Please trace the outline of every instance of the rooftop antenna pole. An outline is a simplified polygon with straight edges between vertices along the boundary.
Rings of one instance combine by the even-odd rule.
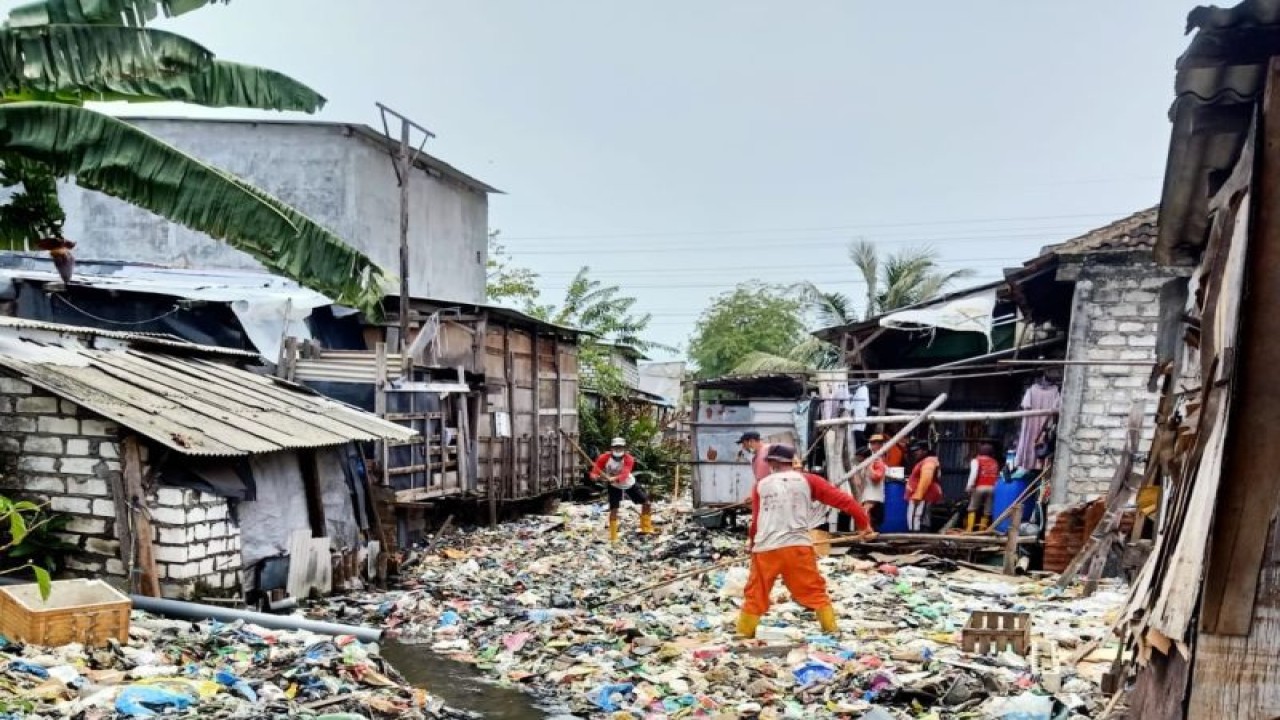
[[[375,104],[380,112],[385,136],[391,140],[388,116],[400,121],[399,150],[392,155],[393,163],[400,191],[399,226],[399,257],[400,291],[398,315],[399,319],[399,335],[398,342],[400,353],[406,353],[409,344],[408,334],[411,303],[409,285],[410,274],[408,233],[409,225],[409,182],[413,165],[417,162],[428,139],[434,138],[435,134],[401,114],[379,102]],[[411,153],[411,130],[418,130],[423,139]],[[408,365],[409,359],[403,356],[403,361]]]

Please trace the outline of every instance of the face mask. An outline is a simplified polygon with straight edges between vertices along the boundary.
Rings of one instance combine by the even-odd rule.
[[[616,458],[621,458],[625,455],[625,451],[619,450],[612,451],[612,456]]]

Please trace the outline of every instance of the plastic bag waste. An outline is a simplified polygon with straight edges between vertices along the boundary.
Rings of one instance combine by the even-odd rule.
[[[723,584],[720,589],[719,595],[723,599],[742,598],[749,576],[749,571],[746,567],[736,566],[729,569],[725,574]]]
[[[1053,708],[1053,701],[1052,697],[1037,695],[1029,692],[1018,696],[1004,699],[997,707],[992,709],[994,716],[1003,720],[1050,720]]]
[[[634,689],[634,685],[630,683],[617,683],[615,684],[608,684],[600,687],[592,694],[591,699],[594,704],[602,710],[609,712],[619,710],[621,701],[625,699],[625,696],[632,693]]]
[[[831,679],[835,673],[835,668],[825,663],[810,661],[793,670],[793,674],[798,685],[804,687],[816,682],[825,681]]]
[[[173,692],[159,687],[149,686],[128,686],[121,691],[116,701],[116,711],[131,717],[155,717],[161,711],[170,709],[185,710],[192,704],[193,698],[185,694]]]

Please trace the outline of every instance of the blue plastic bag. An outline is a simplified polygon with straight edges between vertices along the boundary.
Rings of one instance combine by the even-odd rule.
[[[116,711],[127,716],[136,717],[155,717],[157,710],[163,711],[168,709],[185,710],[193,703],[192,698],[187,695],[152,686],[135,685],[124,688],[116,699]]]
[[[222,669],[217,672],[215,676],[216,681],[224,686],[234,690],[251,702],[257,703],[258,698],[257,693],[253,689],[246,681],[238,677],[228,670]]]
[[[41,679],[47,679],[50,677],[48,672],[40,665],[19,659],[14,659],[9,666],[10,670],[15,672],[29,674]]]
[[[594,704],[601,709],[607,712],[612,712],[619,709],[618,704],[613,701],[612,696],[616,694],[628,695],[633,691],[634,685],[630,683],[620,683],[616,684],[609,684],[602,686],[592,693],[589,697]]]
[[[448,627],[458,625],[461,621],[461,617],[454,611],[450,610],[442,614],[439,621],[439,625],[443,627]]]
[[[834,676],[836,670],[831,666],[821,662],[811,661],[796,668],[793,673],[797,683],[801,686],[806,686],[816,682],[828,680]]]

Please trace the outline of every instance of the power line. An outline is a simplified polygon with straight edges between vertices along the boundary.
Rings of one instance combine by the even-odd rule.
[[[790,272],[804,272],[808,274],[815,270],[822,270],[843,275],[859,273],[858,269],[851,263],[844,267],[835,267],[830,263],[814,265],[795,265],[764,267],[760,265],[740,266],[723,266],[717,265],[707,268],[683,268],[661,269],[652,268],[636,269],[629,268],[624,271],[627,276],[653,274],[665,276],[676,274],[699,274],[704,275],[710,272],[749,272],[779,274]],[[1021,262],[1026,260],[1026,256],[1005,256],[1001,257],[986,257],[957,260],[946,259],[934,262],[936,266],[949,267],[955,266],[964,267],[972,263],[991,262]],[[576,277],[579,269],[538,272],[538,277]],[[607,276],[609,268],[592,266],[591,279],[602,279],[595,275]]]
[[[1132,210],[1118,212],[1047,216],[1020,216],[1000,218],[955,219],[920,222],[865,224],[860,225],[793,228],[696,230],[688,231],[661,231],[605,234],[587,233],[500,237],[499,240],[540,240],[579,239],[590,240],[645,237],[675,237],[752,234],[768,232],[849,232],[872,229],[916,227],[934,227],[952,225],[965,225],[1023,221],[1104,218],[1119,219],[1132,214]]]
[[[756,238],[745,240],[734,240],[727,244],[713,244],[701,242],[691,246],[691,241],[670,245],[657,245],[650,243],[639,245],[611,246],[606,248],[594,247],[525,250],[521,249],[507,250],[511,257],[533,255],[581,255],[603,250],[611,255],[622,253],[631,254],[664,253],[685,249],[720,250],[762,249],[783,250],[799,247],[827,247],[848,245],[849,238],[827,238]],[[1069,239],[1057,234],[1031,235],[1023,233],[1015,235],[986,235],[916,238],[897,240],[868,240],[874,245],[892,245],[945,246],[953,244],[1008,242],[1022,242],[1042,244],[1053,244]]]

